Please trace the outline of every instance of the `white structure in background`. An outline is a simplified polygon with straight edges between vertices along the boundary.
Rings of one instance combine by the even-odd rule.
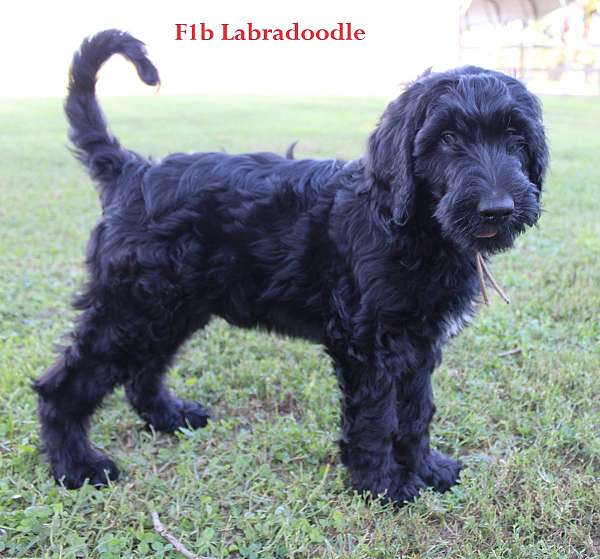
[[[600,2],[596,2],[597,8],[595,13],[593,0],[466,0],[462,5],[461,28],[461,61],[496,68],[526,80],[530,88],[539,93],[562,94],[600,94],[600,16],[597,11],[600,7]]]
[[[526,21],[538,20],[550,12],[559,8],[565,4],[565,0],[464,0],[462,4],[464,23],[468,26],[486,24],[494,24],[511,22],[515,20]]]

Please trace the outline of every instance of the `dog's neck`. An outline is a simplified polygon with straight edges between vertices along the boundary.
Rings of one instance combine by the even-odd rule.
[[[458,268],[463,270],[467,274],[473,274],[473,266],[477,274],[483,304],[490,305],[490,299],[486,286],[491,287],[505,303],[510,304],[510,299],[495,279],[486,262],[486,256],[480,252],[464,250],[444,237],[440,226],[435,220],[431,219],[433,205],[430,205],[424,215],[418,215],[409,227],[403,227],[399,234],[405,235],[412,234],[415,241],[415,248],[419,249],[420,254],[428,254],[432,260],[438,259],[441,255],[447,263],[449,257],[453,258]]]

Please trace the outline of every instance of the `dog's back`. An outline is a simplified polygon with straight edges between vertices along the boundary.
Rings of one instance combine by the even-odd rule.
[[[290,160],[273,153],[233,154],[217,153],[173,154],[148,169],[143,178],[142,185],[146,212],[151,219],[157,219],[161,215],[198,199],[198,211],[204,211],[207,203],[213,206],[223,204],[223,212],[244,204],[246,210],[250,210],[249,205],[258,205],[244,217],[251,220],[256,213],[272,211],[275,215],[272,220],[280,217],[282,212],[288,217],[310,210],[317,202],[323,188],[344,165],[342,160]],[[224,218],[228,217],[218,212]]]

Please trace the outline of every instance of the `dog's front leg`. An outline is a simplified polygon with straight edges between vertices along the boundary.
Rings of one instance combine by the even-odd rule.
[[[343,394],[342,407],[342,437],[340,443],[342,461],[348,468],[353,486],[360,491],[367,491],[374,495],[383,495],[384,499],[399,503],[414,499],[422,488],[429,486],[444,492],[457,481],[460,469],[459,462],[429,449],[429,425],[435,411],[431,386],[431,378],[437,355],[421,343],[411,345],[404,336],[395,343],[387,336],[385,345],[377,348],[372,358],[336,358],[336,371]]]
[[[397,383],[394,376],[373,366],[347,359],[335,359],[338,380],[342,391],[342,434],[340,442],[341,460],[348,469],[353,487],[358,490],[400,504],[414,499],[426,484],[420,476],[406,465],[399,462],[395,455],[395,443],[400,427],[397,402]]]
[[[435,412],[431,382],[436,357],[434,352],[427,351],[419,355],[419,367],[407,363],[407,352],[399,352],[398,367],[405,372],[396,375],[396,407],[398,422],[398,428],[394,436],[394,447],[396,460],[421,477],[427,485],[443,493],[457,482],[461,467],[459,462],[439,452],[429,449],[429,425]],[[408,353],[413,357],[420,354],[413,350]]]

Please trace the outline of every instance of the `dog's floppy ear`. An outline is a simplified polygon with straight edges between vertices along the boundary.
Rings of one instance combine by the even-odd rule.
[[[424,107],[422,100],[423,84],[416,82],[395,100],[388,105],[378,125],[369,137],[365,162],[366,182],[372,187],[383,189],[391,194],[391,220],[400,225],[406,224],[415,212],[416,185],[413,170],[413,151],[415,138],[423,119]]]
[[[545,174],[549,161],[549,155],[542,119],[541,107],[539,101],[532,95],[528,93],[532,107],[532,115],[530,118],[530,122],[527,141],[528,145],[530,158],[529,169],[529,178],[538,188],[541,191],[545,176]]]
[[[522,83],[514,78],[499,74],[501,78],[508,87],[517,103],[527,125],[526,138],[530,161],[528,168],[529,180],[537,186],[540,192],[541,191],[549,161],[549,155],[542,118],[542,109],[541,104],[537,97],[528,91]]]

